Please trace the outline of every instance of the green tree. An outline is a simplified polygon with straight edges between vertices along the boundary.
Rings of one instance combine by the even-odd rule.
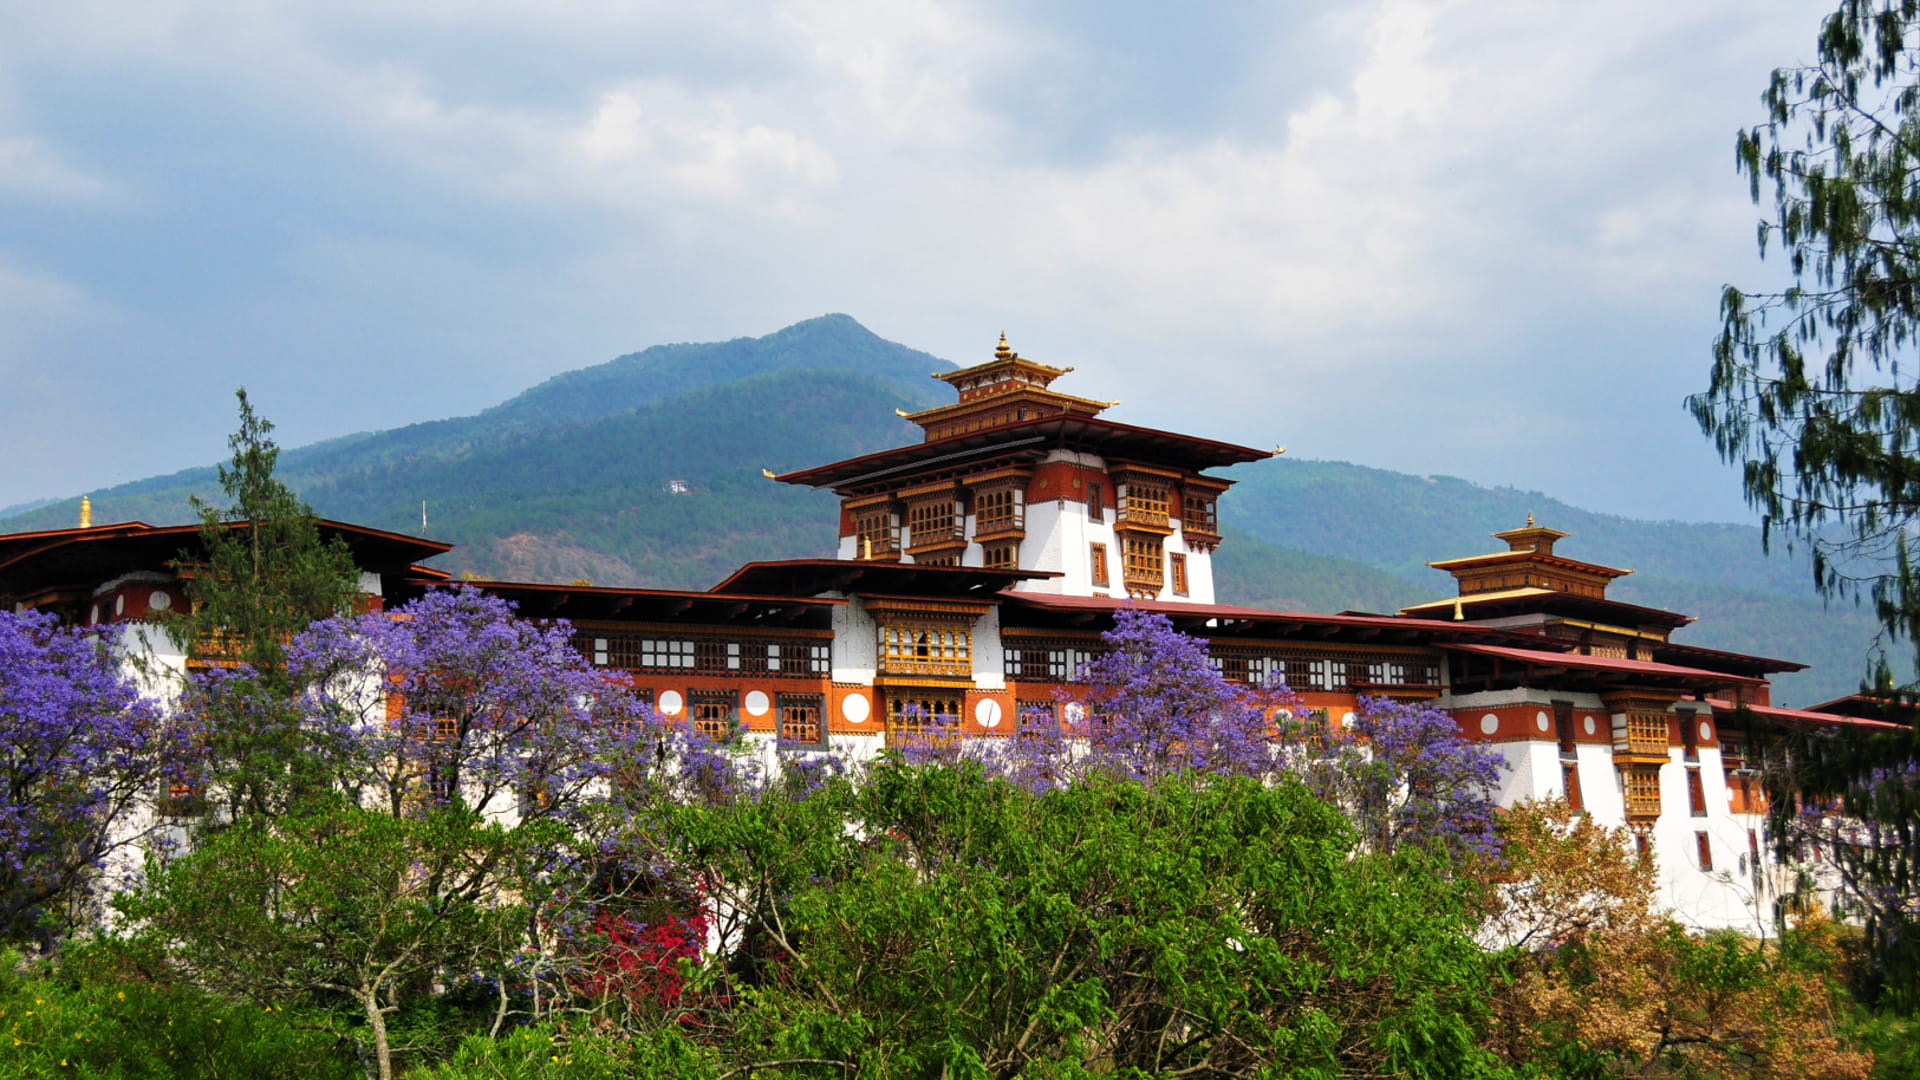
[[[525,908],[510,899],[517,849],[529,839],[529,832],[488,823],[468,811],[449,809],[417,818],[396,817],[340,803],[331,809],[281,817],[253,816],[205,838],[184,857],[150,861],[147,879],[137,891],[116,897],[116,906],[184,972],[224,994],[272,1007],[316,1008],[360,1019],[380,1080],[394,1076],[388,1017],[410,1001],[431,994],[433,978],[444,971],[499,970],[489,958],[517,947]]]
[[[313,511],[274,475],[279,449],[270,436],[274,425],[254,412],[245,388],[237,389],[240,425],[229,439],[232,459],[217,470],[229,506],[222,510],[194,496],[192,504],[199,518],[200,552],[183,552],[177,565],[186,578],[192,610],[166,623],[171,636],[184,648],[243,662],[262,678],[274,684],[285,678],[287,640],[312,622],[348,611],[358,594],[358,573],[347,545],[338,537],[324,537]]]
[[[1474,944],[1466,887],[1439,874],[1425,852],[1365,852],[1342,815],[1298,783],[1174,775],[1149,786],[1105,776],[1039,794],[985,775],[977,763],[916,765],[884,763],[860,786],[833,779],[800,798],[777,783],[764,797],[673,808],[669,829],[682,872],[708,884],[725,950],[707,972],[706,990],[682,1011],[710,1025],[730,1075],[884,1077],[1403,1075],[1445,1077],[1499,1075],[1503,1066],[1481,1047],[1490,958]]]

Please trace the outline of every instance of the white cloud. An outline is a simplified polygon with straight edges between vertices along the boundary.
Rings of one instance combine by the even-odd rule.
[[[252,191],[246,217],[275,223],[233,243],[325,246],[331,233],[347,251],[419,250],[501,234],[540,237],[494,254],[501,283],[544,279],[605,300],[579,310],[574,335],[522,360],[522,382],[599,358],[587,349],[763,331],[788,318],[845,309],[912,345],[970,357],[1002,326],[1082,364],[1081,391],[1155,403],[1146,423],[1188,412],[1229,427],[1282,401],[1334,415],[1363,396],[1388,432],[1349,437],[1332,425],[1312,454],[1389,455],[1450,384],[1539,365],[1542,333],[1575,349],[1596,310],[1628,327],[1647,309],[1711,311],[1728,252],[1750,245],[1750,214],[1724,150],[1770,67],[1812,39],[1813,0],[1624,0],[1608,5],[1543,5],[1522,0],[1340,2],[1272,26],[1275,39],[1219,48],[1255,70],[1196,68],[1161,85],[1224,105],[1100,116],[1093,138],[1070,140],[1051,129],[1061,101],[1125,100],[1103,83],[1160,62],[1153,40],[1111,65],[1060,26],[1038,30],[1018,5],[930,0],[777,0],[745,4],[532,0],[403,4],[279,0],[73,0],[29,7],[0,48],[25,106],[58,94],[35,83],[28,66],[202,96],[288,141],[323,147],[291,191]],[[148,188],[134,162],[43,122],[0,140],[0,188],[77,197]],[[1440,469],[1497,480],[1545,482],[1484,469],[1530,455],[1517,428],[1501,443],[1498,423]],[[279,310],[303,317],[324,281],[246,280],[245,306],[265,326]],[[504,285],[467,333],[514,340],[553,294],[529,293],[517,308]],[[448,309],[427,298],[368,311],[403,339],[431,342],[435,326],[406,314]],[[416,230],[421,205],[475,222],[453,242]],[[264,153],[241,131],[205,147],[210,162]],[[1286,59],[1306,52],[1358,59],[1317,65],[1314,83],[1291,81]],[[467,352],[420,355],[423,375],[464,369]],[[461,250],[463,289],[490,264],[487,251]],[[1647,370],[1686,343],[1648,341]],[[1620,425],[1676,406],[1622,405]],[[1285,107],[1239,88],[1286,85]],[[374,166],[391,192],[346,183]],[[1170,357],[1203,376],[1167,380]],[[1677,415],[1659,438],[1694,438]],[[1551,418],[1553,406],[1517,400],[1514,409]],[[72,162],[112,162],[113,172],[82,172]],[[313,272],[352,276],[346,260]],[[445,409],[422,395],[421,419]],[[222,236],[225,218],[195,223]]]

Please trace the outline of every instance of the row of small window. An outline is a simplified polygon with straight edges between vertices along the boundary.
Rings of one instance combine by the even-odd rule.
[[[576,638],[576,646],[598,666],[635,670],[674,670],[800,676],[829,674],[831,665],[831,647],[828,643],[742,641],[625,637],[588,637],[583,635]]]
[[[1386,686],[1439,686],[1438,663],[1415,660],[1310,659],[1225,654],[1210,656],[1211,665],[1230,681],[1269,687],[1284,685],[1292,689],[1331,691],[1345,687]]]
[[[773,705],[777,720],[776,729],[782,743],[801,748],[826,747],[826,731],[823,721],[825,700],[821,695],[783,694],[776,695]],[[742,726],[737,694],[729,691],[689,691],[687,697],[687,721],[691,730],[715,741],[726,741],[736,737]]]

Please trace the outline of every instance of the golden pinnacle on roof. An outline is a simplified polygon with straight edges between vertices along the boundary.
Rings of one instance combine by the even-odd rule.
[[[1000,333],[999,341],[994,354],[996,359],[1004,360],[1013,358],[1016,355],[1009,347],[1005,330]]]
[[[83,495],[80,505],[79,516],[79,528],[92,528],[92,505],[89,497]]]
[[[1533,513],[1530,509],[1527,514],[1526,523],[1526,527],[1535,527],[1535,521]]]

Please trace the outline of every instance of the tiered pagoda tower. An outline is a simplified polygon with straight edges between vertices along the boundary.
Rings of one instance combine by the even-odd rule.
[[[1008,346],[1004,333],[990,361],[934,376],[957,390],[957,402],[904,416],[925,431],[921,443],[775,477],[783,482],[831,489],[842,498],[839,557],[846,560],[1041,572],[1014,588],[1081,596],[1214,602],[1210,555],[1220,542],[1216,500],[1232,483],[1203,470],[1267,458],[1271,452],[1102,419],[1101,414],[1115,403],[1067,395],[1050,386],[1069,371],[1022,357]]]

